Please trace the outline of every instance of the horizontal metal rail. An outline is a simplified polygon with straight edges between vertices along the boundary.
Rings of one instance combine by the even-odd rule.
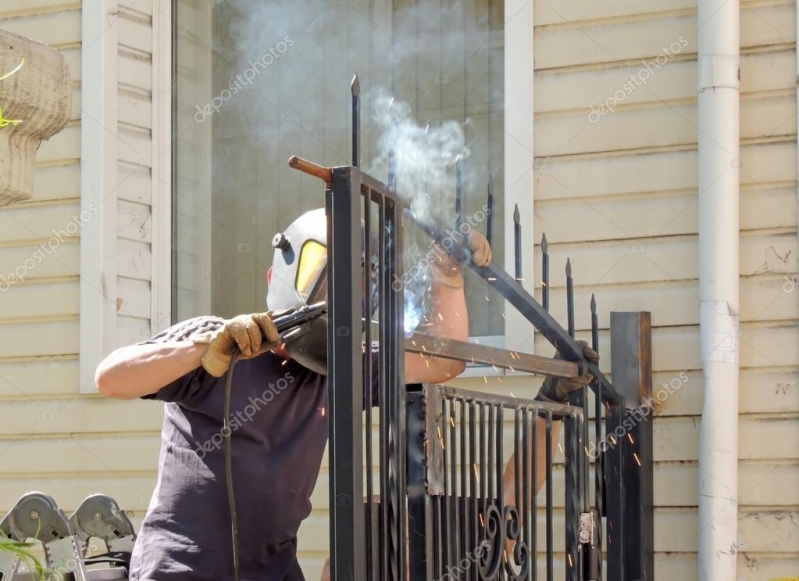
[[[418,353],[439,358],[489,365],[514,371],[518,371],[551,376],[561,378],[576,378],[579,374],[579,367],[577,363],[481,345],[419,333],[414,333],[405,340],[405,348],[407,352]]]

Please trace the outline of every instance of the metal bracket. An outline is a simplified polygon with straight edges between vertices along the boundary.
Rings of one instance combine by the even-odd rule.
[[[40,492],[31,492],[22,496],[3,521],[0,529],[11,538],[21,541],[33,538],[43,543],[47,570],[63,573],[70,572],[75,581],[87,581],[86,572],[82,556],[74,537],[67,517],[50,496]]]
[[[90,538],[95,537],[104,541],[109,552],[117,552],[132,553],[136,537],[133,525],[128,517],[119,507],[115,500],[106,495],[97,494],[86,497],[70,518],[69,522],[81,547],[84,557],[87,552]]]

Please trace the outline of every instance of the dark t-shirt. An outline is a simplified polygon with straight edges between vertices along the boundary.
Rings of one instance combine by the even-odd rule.
[[[231,399],[232,463],[238,523],[238,538],[242,581],[292,581],[304,579],[296,561],[296,537],[299,526],[311,511],[310,497],[317,479],[328,434],[327,378],[270,352],[253,359],[239,361],[235,366]],[[231,520],[226,488],[223,431],[224,378],[216,379],[200,367],[161,389],[151,397],[165,402],[158,480],[132,555],[130,581],[210,580],[232,579]],[[177,325],[149,340],[154,343],[184,339],[198,326],[218,326],[223,319],[203,317]]]

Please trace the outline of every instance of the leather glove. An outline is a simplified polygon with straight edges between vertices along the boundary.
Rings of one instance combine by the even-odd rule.
[[[567,403],[570,395],[573,391],[577,391],[590,383],[592,379],[591,374],[586,374],[570,379],[562,378],[548,377],[544,382],[535,400],[544,401],[554,403]],[[590,361],[594,363],[599,363],[599,354],[591,348],[586,341],[580,340],[576,342],[582,347],[584,356]],[[558,351],[555,356],[556,359],[564,359]]]
[[[429,255],[429,260],[432,266],[431,271],[435,282],[455,288],[463,288],[464,284],[462,263],[455,258],[439,245],[434,243]],[[472,255],[472,261],[479,266],[488,266],[492,260],[492,251],[490,245],[484,236],[475,230],[470,230],[467,236],[469,245]]]
[[[279,344],[279,334],[272,320],[273,311],[264,313],[241,315],[227,321],[217,330],[192,335],[189,339],[196,344],[204,344],[208,346],[202,358],[202,366],[211,375],[215,377],[222,377],[229,368],[234,350],[238,349],[241,354],[240,358],[245,359],[251,358],[263,353]]]

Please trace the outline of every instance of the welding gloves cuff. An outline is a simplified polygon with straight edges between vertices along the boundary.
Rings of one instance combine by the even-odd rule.
[[[439,245],[434,243],[428,256],[434,281],[440,284],[454,288],[463,288],[464,284],[462,263]],[[483,235],[474,230],[470,230],[467,236],[473,262],[478,266],[484,267],[490,265],[492,258],[492,251],[489,243]]]
[[[238,349],[241,353],[240,358],[245,359],[254,357],[278,345],[279,339],[279,334],[273,320],[273,311],[263,313],[241,315],[226,321],[218,330],[192,335],[189,339],[196,344],[208,345],[202,357],[202,366],[211,375],[215,377],[222,377],[229,368],[234,351]]]
[[[537,400],[547,402],[564,404],[568,402],[571,393],[583,388],[591,382],[593,376],[585,374],[574,378],[562,378],[548,377],[544,382],[536,398]],[[599,354],[584,341],[576,341],[582,347],[585,358],[594,363],[599,363]],[[558,351],[555,356],[555,359],[564,359]]]

